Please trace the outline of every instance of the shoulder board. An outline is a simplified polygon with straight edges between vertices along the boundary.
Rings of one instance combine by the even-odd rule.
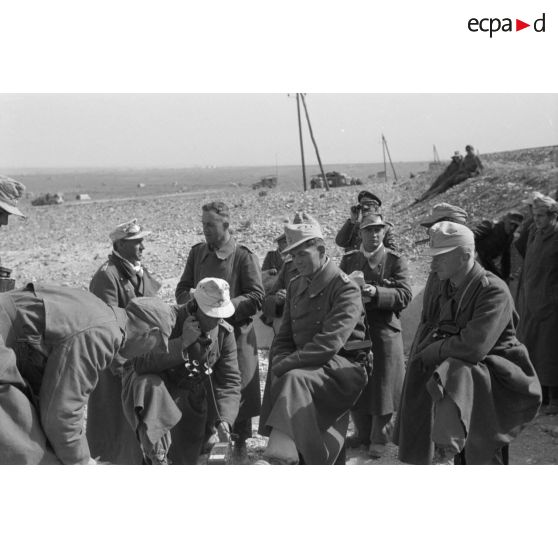
[[[197,243],[192,246],[192,248],[195,248],[199,246],[205,245],[207,243],[204,241],[200,241],[202,242]]]
[[[243,244],[237,244],[238,247],[244,249],[250,253],[252,254],[254,253],[252,249]]]
[[[351,280],[344,272],[340,271],[339,275],[341,279],[344,283],[349,283]]]
[[[490,283],[490,280],[488,276],[486,275],[484,275],[481,280],[481,283],[483,287],[488,287]]]
[[[400,258],[402,255],[402,253],[389,248],[385,248],[386,252],[386,253],[394,255],[396,257]]]
[[[106,272],[108,268],[109,264],[109,262],[107,261],[100,267],[99,271],[101,271]]]
[[[301,276],[302,275],[298,274],[291,278],[291,281],[290,279],[289,284],[300,278]]]
[[[360,250],[354,249],[355,250],[351,250],[344,253],[342,257],[350,256],[355,254],[360,253]]]
[[[224,320],[222,319],[218,322],[221,327],[230,333],[232,333],[234,330],[233,326]]]

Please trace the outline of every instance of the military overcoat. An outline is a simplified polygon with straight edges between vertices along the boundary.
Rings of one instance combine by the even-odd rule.
[[[87,416],[87,436],[93,456],[113,464],[141,464],[142,455],[136,434],[126,419],[122,404],[122,380],[124,372],[122,363],[115,363],[110,372],[100,376],[99,381],[89,400]],[[89,290],[110,306],[125,308],[134,297],[155,296],[159,291],[161,286],[144,267],[142,276],[133,273],[115,254],[110,254],[107,261],[95,273],[90,283]]]
[[[231,237],[230,241],[217,251],[213,250],[204,242],[194,245],[189,253],[184,271],[177,286],[175,293],[177,302],[181,305],[190,299],[190,289],[195,288],[198,282],[205,277],[215,277],[223,279],[229,283],[231,300],[235,308],[235,314],[227,320],[234,328],[238,354],[238,362],[242,379],[241,399],[238,421],[243,421],[259,414],[261,406],[257,344],[253,323],[254,316],[261,308],[264,292],[257,256],[250,249],[238,243]]]

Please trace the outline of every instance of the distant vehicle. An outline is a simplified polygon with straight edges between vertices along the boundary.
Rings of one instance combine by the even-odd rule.
[[[76,196],[76,200],[81,201],[90,201],[91,199],[90,195],[86,194],[77,194]]]
[[[362,180],[359,178],[351,177],[345,173],[341,173],[334,171],[325,173],[329,188],[333,188],[351,185],[362,185]],[[322,187],[323,181],[321,175],[316,175],[312,177],[311,182],[311,188],[318,188]],[[315,179],[314,186],[312,183]],[[317,177],[320,180],[315,180]]]
[[[31,201],[31,205],[35,206],[52,205],[58,205],[64,203],[63,193],[47,193],[43,195],[36,198]]]
[[[277,185],[277,176],[274,175],[270,176],[272,175],[264,177],[257,182],[253,184],[252,185],[252,189],[256,190],[257,189],[263,188],[267,188],[271,189],[276,187]]]

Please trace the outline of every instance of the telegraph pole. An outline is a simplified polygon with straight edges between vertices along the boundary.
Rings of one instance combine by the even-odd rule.
[[[296,95],[297,109],[298,123],[299,133],[300,147],[302,164],[303,186],[304,191],[307,191],[306,171],[305,166],[304,148],[303,141],[301,120],[300,109],[300,95],[298,92]]]

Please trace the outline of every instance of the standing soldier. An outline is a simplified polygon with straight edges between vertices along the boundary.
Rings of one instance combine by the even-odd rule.
[[[518,336],[526,345],[543,388],[543,404],[547,406],[544,411],[549,414],[558,414],[558,345],[557,341],[558,321],[558,203],[547,195],[534,198],[533,205],[534,228],[530,231],[526,247],[523,271],[523,292],[521,309],[522,313],[518,330]]]
[[[495,223],[488,220],[483,221],[474,229],[475,239],[475,244],[479,261],[485,269],[497,275],[507,283],[510,281],[511,263],[511,246],[514,239],[515,232],[524,219],[522,214],[517,212],[508,212],[503,219]]]
[[[392,424],[392,416],[398,407],[405,370],[403,344],[399,314],[408,304],[412,298],[409,274],[405,258],[382,245],[387,225],[380,214],[370,214],[364,217],[360,226],[362,239],[361,249],[345,255],[341,264],[341,270],[348,274],[360,285],[366,314],[368,333],[371,339],[374,358],[373,372],[370,381],[351,414],[357,430],[356,438],[348,440],[348,445],[357,446],[363,444],[368,445],[370,458],[379,459],[384,455]]]
[[[336,244],[345,249],[346,252],[359,249],[361,243],[360,228],[360,221],[369,213],[380,213],[382,203],[379,197],[370,192],[362,190],[358,195],[358,204],[350,207],[350,217],[346,221],[338,232],[335,239]],[[391,223],[386,223],[386,231],[384,241],[385,247],[396,250],[396,244]]]
[[[257,257],[250,249],[236,242],[229,229],[229,208],[222,202],[212,202],[202,206],[202,222],[205,241],[193,246],[188,256],[185,268],[175,291],[177,303],[182,304],[191,299],[190,290],[196,287],[200,280],[207,277],[223,278],[230,286],[231,301],[235,308],[235,314],[226,320],[234,327],[238,353],[238,363],[242,378],[240,410],[232,431],[237,437],[235,448],[239,457],[246,459],[246,439],[252,436],[252,417],[259,415],[261,406],[257,344],[253,323],[254,316],[261,307],[264,294],[260,269]],[[216,440],[215,432],[211,432],[211,439]]]
[[[142,454],[136,435],[126,419],[122,404],[122,388],[125,369],[122,362],[115,362],[111,370],[101,376],[98,383],[89,400],[88,407],[87,435],[92,453],[105,461],[115,464],[138,464],[142,462]],[[143,239],[151,233],[138,225],[137,218],[119,225],[109,235],[113,245],[113,252],[108,256],[108,260],[97,270],[90,283],[89,290],[108,305],[123,308],[135,297],[154,296],[159,292],[160,285],[141,264],[142,255],[144,248]]]

